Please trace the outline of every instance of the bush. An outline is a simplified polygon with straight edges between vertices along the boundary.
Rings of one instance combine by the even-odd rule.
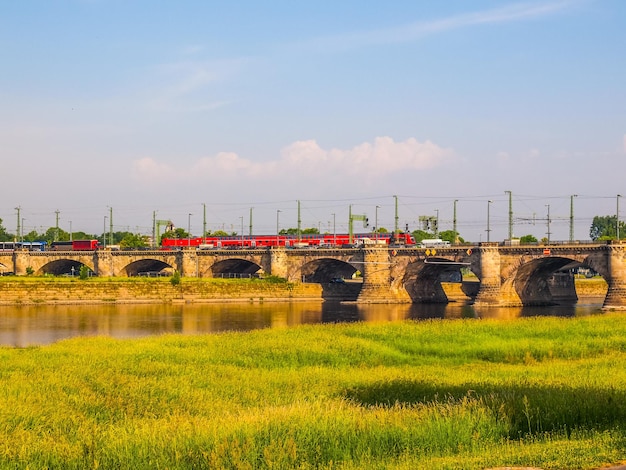
[[[172,286],[178,286],[181,282],[181,277],[179,272],[177,271],[175,271],[172,276],[170,280]]]
[[[85,280],[88,279],[89,275],[89,269],[87,266],[83,265],[82,265],[79,270],[79,277],[81,280]]]

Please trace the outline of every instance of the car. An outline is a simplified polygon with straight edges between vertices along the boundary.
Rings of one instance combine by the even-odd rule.
[[[340,277],[336,278],[332,278],[330,281],[331,284],[345,284],[345,280],[343,278],[339,278]]]

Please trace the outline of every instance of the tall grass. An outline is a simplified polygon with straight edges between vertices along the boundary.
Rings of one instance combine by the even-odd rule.
[[[308,326],[287,329],[200,336],[166,336],[133,340],[115,340],[103,337],[70,339],[50,346],[24,349],[0,348],[0,468],[343,468],[480,468],[511,465],[585,469],[620,460],[626,451],[626,317],[609,313],[603,316],[565,319],[540,318],[511,321],[440,321]]]

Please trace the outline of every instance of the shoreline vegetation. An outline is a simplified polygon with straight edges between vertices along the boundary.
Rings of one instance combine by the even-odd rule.
[[[534,317],[512,320],[439,320],[317,325],[193,336],[169,335],[121,341],[106,337],[76,338],[41,347],[0,348],[0,442],[0,468],[239,469],[473,469],[523,467],[550,469],[591,469],[622,461],[626,452],[626,316],[614,312],[573,318]]]
[[[127,278],[123,277],[111,278],[91,278],[84,280],[78,278],[58,277],[6,276],[0,278],[0,305],[82,304],[113,303],[191,303],[214,302],[282,302],[323,300],[323,287],[318,284],[291,283],[279,278],[252,279],[180,278],[178,282],[173,282],[171,277],[153,278]],[[580,298],[591,297],[603,297],[607,290],[607,284],[602,278],[582,279],[575,279],[576,292]],[[462,292],[460,283],[441,283],[450,301],[466,301],[470,299]]]

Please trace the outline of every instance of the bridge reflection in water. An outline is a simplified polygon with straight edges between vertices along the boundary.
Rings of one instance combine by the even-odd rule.
[[[20,347],[49,344],[61,340],[78,336],[104,335],[116,338],[135,338],[152,335],[169,334],[202,334],[229,331],[246,331],[265,328],[283,328],[306,324],[350,322],[386,322],[410,320],[474,318],[512,318],[547,315],[562,316],[581,316],[601,313],[602,298],[583,299],[573,306],[529,307],[492,307],[482,308],[459,302],[444,304],[366,304],[322,302],[245,304],[126,305],[112,305],[0,306],[0,345]]]

